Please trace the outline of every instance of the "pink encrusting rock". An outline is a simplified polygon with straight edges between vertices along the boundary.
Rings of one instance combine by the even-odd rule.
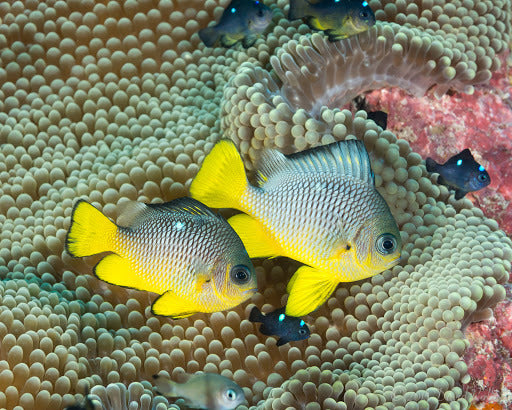
[[[445,95],[438,99],[431,94],[418,98],[410,95],[398,88],[376,90],[367,95],[366,99],[369,110],[382,110],[388,113],[388,128],[400,138],[409,141],[411,147],[425,158],[429,156],[441,163],[465,148],[470,148],[476,160],[486,168],[491,177],[491,184],[484,189],[467,195],[473,203],[482,208],[486,216],[496,219],[503,230],[509,234],[512,233],[512,148],[512,80],[509,67],[504,55],[500,70],[496,72],[488,85],[476,86],[473,95],[457,93]]]
[[[471,377],[471,381],[465,388],[474,395],[474,403],[498,403],[505,408],[512,408],[512,363],[511,359],[512,355],[512,286],[507,285],[507,298],[498,304],[494,310],[494,320],[470,324],[465,332],[470,344],[465,354],[464,358],[468,366],[468,373]]]

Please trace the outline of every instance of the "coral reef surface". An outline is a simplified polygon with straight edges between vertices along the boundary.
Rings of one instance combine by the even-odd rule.
[[[388,86],[407,75],[424,85],[420,91],[436,85],[438,96],[450,88],[470,93],[475,85],[488,80],[510,38],[510,0],[462,1],[370,2],[380,22],[370,33],[329,45],[303,23],[286,21],[287,0],[268,1],[274,12],[272,29],[250,48],[205,48],[196,32],[220,16],[228,0],[136,0],[116,1],[68,0],[1,2],[0,14],[0,409],[58,409],[81,400],[87,385],[98,408],[168,408],[167,400],[152,392],[151,375],[165,371],[175,380],[200,370],[220,373],[235,380],[244,390],[250,407],[275,408],[467,408],[472,396],[461,388],[471,380],[463,356],[468,344],[462,331],[470,322],[491,316],[488,309],[504,298],[512,257],[512,244],[499,227],[468,200],[453,202],[447,189],[434,183],[407,141],[377,127],[362,111],[354,115],[336,106],[345,100],[333,94],[328,99],[336,103],[313,110],[307,99],[314,95],[300,87],[314,83],[315,91],[339,76],[346,88],[367,89],[350,83],[351,73],[361,71],[372,87]],[[324,306],[306,318],[313,331],[308,340],[277,347],[274,339],[261,336],[247,317],[254,303],[266,313],[285,303],[285,285],[297,265],[280,259],[257,262],[259,292],[250,302],[231,310],[174,321],[152,315],[149,307],[155,295],[107,285],[90,274],[98,258],[72,259],[63,248],[73,203],[83,197],[115,220],[118,205],[128,200],[159,202],[185,195],[206,153],[221,136],[235,140],[250,170],[262,147],[278,147],[291,153],[320,143],[355,137],[363,140],[371,155],[377,186],[397,219],[405,245],[401,264],[368,280],[340,286]],[[379,67],[397,67],[395,75],[373,80],[376,71],[365,69],[375,53],[381,58]],[[313,69],[314,63],[331,61],[331,57],[343,62],[348,71],[332,66],[323,72]]]

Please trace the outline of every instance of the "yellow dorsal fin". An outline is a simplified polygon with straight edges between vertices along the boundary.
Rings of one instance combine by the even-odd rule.
[[[275,257],[284,255],[283,251],[274,239],[265,231],[263,226],[260,222],[245,214],[238,214],[228,219],[228,222],[232,227],[241,239],[248,253],[250,258],[269,257]]]
[[[213,208],[232,208],[239,209],[239,200],[248,188],[247,180],[243,163],[241,158],[233,142],[228,140],[221,140],[215,145],[210,153],[206,157],[197,175],[192,182],[190,189],[190,193],[192,197]]]
[[[176,295],[173,291],[169,290],[164,293],[163,295],[156,299],[151,308],[152,312],[157,315],[168,316],[175,319],[187,317],[199,312],[197,304],[190,300],[186,300]]]
[[[298,317],[306,315],[316,309],[326,301],[335,289],[339,282],[326,272],[315,269],[308,266],[301,266],[295,273],[291,279],[287,287],[289,294],[285,313],[288,315]]]
[[[87,202],[83,200],[79,200],[75,205],[72,212],[70,227],[66,239],[66,249],[72,256],[77,257],[88,256],[103,252],[112,250],[112,242],[118,227],[97,209]]]

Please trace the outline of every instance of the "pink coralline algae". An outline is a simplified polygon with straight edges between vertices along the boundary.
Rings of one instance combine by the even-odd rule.
[[[475,92],[471,95],[455,93],[446,95],[439,99],[429,94],[421,98],[416,98],[397,88],[378,90],[370,93],[365,97],[369,110],[382,110],[388,113],[388,128],[399,137],[408,141],[413,149],[425,158],[429,156],[441,163],[465,148],[470,148],[476,160],[487,169],[491,177],[491,185],[484,189],[466,196],[482,209],[486,216],[496,219],[502,229],[510,235],[512,230],[512,81],[510,69],[504,57],[499,71],[495,72],[489,84],[475,87]]]
[[[487,169],[491,177],[491,185],[481,190],[467,194],[467,198],[480,207],[488,217],[494,218],[505,232],[512,235],[512,78],[510,63],[503,56],[501,69],[495,73],[489,84],[475,87],[473,95],[450,93],[439,99],[430,94],[420,98],[416,98],[397,88],[377,90],[365,95],[368,111],[381,110],[388,113],[388,128],[400,138],[408,140],[412,148],[425,158],[429,156],[441,163],[465,148],[470,148],[476,160]],[[512,409],[512,285],[507,285],[507,298],[494,309],[494,319],[472,324],[467,327],[465,334],[470,343],[465,358],[471,380],[466,389],[474,395],[474,404],[499,403],[503,408]]]
[[[471,377],[471,382],[465,387],[474,395],[474,403],[498,403],[505,408],[512,408],[512,285],[506,285],[507,291],[507,296],[506,300],[498,304],[494,310],[494,319],[469,325],[465,333],[471,345],[465,353],[465,360],[468,365],[468,372]]]

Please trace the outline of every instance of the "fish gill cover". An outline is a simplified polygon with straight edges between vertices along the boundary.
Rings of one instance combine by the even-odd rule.
[[[324,82],[322,73],[312,70],[310,60],[319,64],[329,59],[324,47],[343,50],[343,64],[324,71],[345,83],[348,93],[360,93],[361,86],[351,84],[351,67],[358,67],[372,87],[401,84],[374,79],[375,69],[395,65],[396,78],[416,78],[423,92],[436,83],[440,94],[449,87],[471,92],[471,86],[487,80],[499,65],[497,55],[510,39],[510,1],[477,2],[369,2],[379,22],[366,34],[329,44],[303,24],[286,20],[288,1],[267,2],[274,11],[272,31],[247,49],[204,48],[196,32],[221,16],[227,1],[47,1],[30,0],[0,3],[0,228],[0,339],[0,408],[59,408],[81,402],[87,385],[92,399],[105,408],[122,408],[130,403],[140,408],[168,408],[167,399],[153,396],[151,376],[163,370],[178,382],[181,375],[201,370],[220,373],[243,387],[249,405],[264,408],[298,407],[310,403],[308,408],[421,407],[467,407],[472,396],[461,388],[470,380],[462,356],[467,345],[462,330],[469,322],[489,316],[489,309],[505,296],[501,284],[507,280],[512,256],[511,243],[499,227],[466,199],[454,203],[447,189],[432,182],[419,155],[391,132],[381,130],[361,112],[355,115],[332,107],[311,111],[311,100],[322,87],[311,86],[312,91],[293,91],[298,82],[308,86],[293,67],[302,66],[301,75]],[[149,307],[154,296],[107,285],[88,274],[98,259],[74,260],[64,250],[64,241],[75,199],[85,198],[112,218],[123,201],[161,202],[184,196],[204,157],[222,134],[236,141],[249,169],[263,147],[276,147],[291,152],[353,136],[363,140],[371,156],[377,187],[389,204],[404,237],[403,263],[364,282],[340,286],[326,304],[308,318],[313,333],[308,340],[277,347],[274,339],[257,334],[256,326],[247,320],[252,303],[226,312],[173,321],[152,316]],[[266,313],[283,305],[286,283],[296,267],[277,259],[257,264],[260,292],[251,301]],[[376,66],[371,59],[376,46],[383,57]],[[447,44],[437,38],[446,35]]]

